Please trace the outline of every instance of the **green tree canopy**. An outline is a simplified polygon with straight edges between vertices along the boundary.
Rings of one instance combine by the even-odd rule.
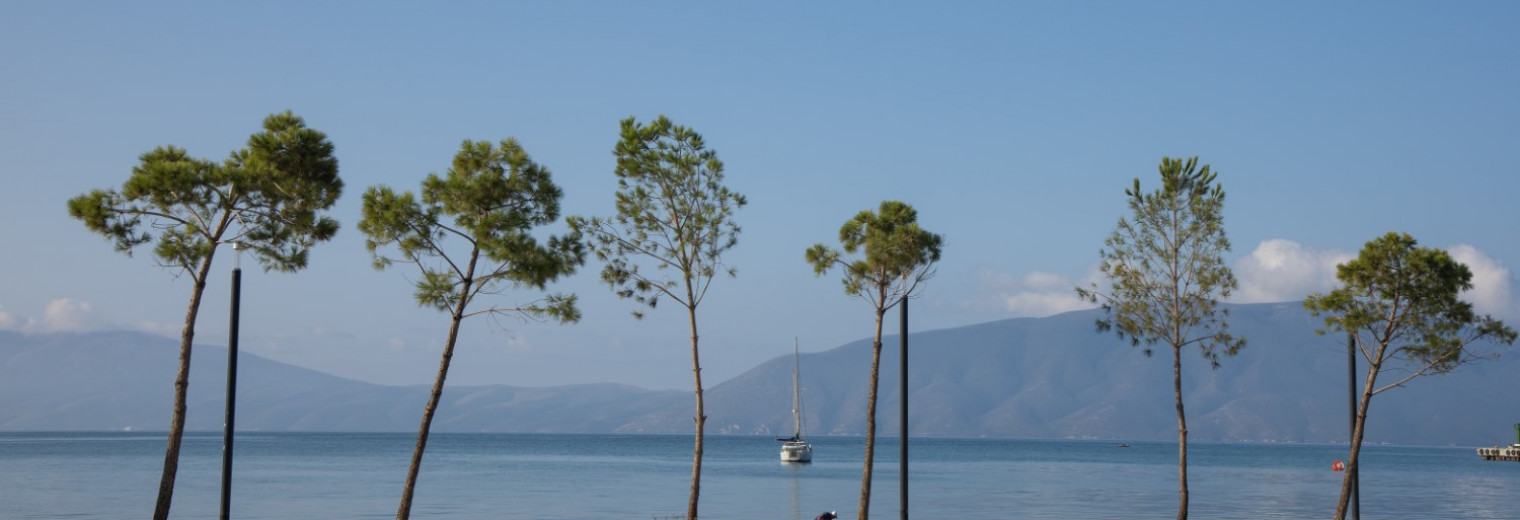
[[[843,252],[818,243],[805,251],[805,259],[813,268],[816,275],[821,276],[837,266],[843,270],[842,284],[846,293],[870,302],[876,315],[867,407],[867,433],[858,516],[860,520],[868,518],[873,468],[882,330],[885,312],[903,299],[914,295],[922,282],[933,276],[935,263],[940,259],[943,241],[942,237],[921,228],[917,221],[917,212],[911,205],[898,201],[888,200],[881,203],[877,211],[863,210],[840,227],[839,238]]]
[[[1419,247],[1415,239],[1404,233],[1390,233],[1366,243],[1357,258],[1337,267],[1337,277],[1341,285],[1327,294],[1311,294],[1304,302],[1305,308],[1324,319],[1325,328],[1316,331],[1321,335],[1332,329],[1350,334],[1368,366],[1352,433],[1349,458],[1335,515],[1336,520],[1345,518],[1354,479],[1359,471],[1359,455],[1371,399],[1375,394],[1404,385],[1419,376],[1449,372],[1467,363],[1487,358],[1471,347],[1478,342],[1513,344],[1517,333],[1500,321],[1475,312],[1471,303],[1461,300],[1461,292],[1472,289],[1470,270],[1443,250]],[[1378,377],[1391,363],[1399,367],[1404,377],[1379,387]]]
[[[847,294],[865,299],[882,310],[888,309],[903,297],[913,294],[921,283],[934,275],[933,265],[940,259],[943,238],[918,226],[916,209],[906,203],[889,200],[881,203],[877,211],[863,210],[840,227],[839,240],[844,253],[817,243],[806,251],[805,258],[819,277],[835,267],[842,267],[843,275],[841,281]],[[845,259],[844,255],[858,255],[852,259]]]
[[[336,220],[322,213],[337,201],[343,187],[333,146],[323,133],[307,127],[303,119],[288,111],[265,118],[262,131],[251,136],[245,146],[220,162],[191,157],[184,149],[168,145],[143,154],[120,190],[95,190],[68,200],[68,214],[113,242],[117,250],[130,256],[138,246],[153,243],[153,253],[161,265],[184,272],[193,284],[183,329],[168,445],[154,520],[166,520],[170,509],[185,418],[186,394],[196,318],[218,244],[232,242],[251,252],[265,270],[293,272],[306,267],[310,247],[332,238],[339,228]]]
[[[734,219],[735,212],[746,204],[748,199],[724,186],[723,164],[701,135],[662,116],[644,125],[631,118],[621,121],[621,137],[614,150],[618,188],[615,197],[616,214],[610,218],[573,216],[568,219],[573,228],[587,235],[599,260],[605,262],[601,278],[619,295],[653,309],[661,298],[668,298],[687,308],[698,308],[712,282],[720,274],[735,276],[735,269],[722,263],[722,254],[736,246],[740,228]]]
[[[574,272],[584,261],[584,247],[578,234],[551,236],[541,242],[533,230],[557,221],[562,190],[553,183],[549,170],[534,162],[516,140],[508,137],[497,146],[487,141],[464,141],[445,176],[431,174],[423,181],[420,198],[411,192],[398,193],[386,186],[371,186],[364,195],[363,216],[359,226],[376,268],[384,270],[398,261],[415,266],[420,275],[414,294],[419,305],[445,311],[467,307],[476,296],[511,289],[547,290],[548,284]],[[469,313],[515,313],[570,322],[578,320],[574,295],[549,294],[529,304],[482,309]],[[458,240],[461,245],[451,250],[446,241]],[[397,256],[387,256],[387,248],[393,249]]]
[[[322,132],[306,127],[304,120],[288,111],[265,118],[262,132],[250,136],[247,146],[220,163],[191,157],[184,149],[169,145],[144,153],[121,190],[95,190],[68,201],[69,214],[85,223],[87,228],[112,240],[118,250],[129,255],[140,245],[155,241],[154,254],[163,263],[195,276],[198,266],[213,255],[216,244],[236,241],[248,249],[266,270],[295,271],[305,267],[310,246],[331,239],[339,227],[336,220],[320,213],[336,202],[343,187],[333,146]]]
[[[561,191],[552,181],[550,171],[534,162],[515,139],[508,138],[496,146],[487,141],[464,141],[446,175],[431,174],[423,181],[420,198],[410,192],[398,193],[386,186],[371,186],[363,196],[363,217],[359,225],[376,268],[382,270],[398,263],[413,265],[419,272],[414,295],[419,305],[450,313],[450,324],[431,395],[424,412],[397,515],[398,520],[408,519],[417,477],[432,421],[439,402],[463,318],[483,314],[555,319],[563,323],[579,321],[575,295],[547,294],[526,303],[473,310],[469,306],[482,294],[500,294],[512,289],[541,293],[552,282],[573,273],[584,261],[584,247],[577,233],[540,239],[533,232],[558,220]]]

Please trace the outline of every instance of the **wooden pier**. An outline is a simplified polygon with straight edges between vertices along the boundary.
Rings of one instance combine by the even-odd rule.
[[[1477,452],[1483,460],[1500,461],[1511,461],[1520,462],[1520,445],[1512,445],[1508,447],[1477,448]]]

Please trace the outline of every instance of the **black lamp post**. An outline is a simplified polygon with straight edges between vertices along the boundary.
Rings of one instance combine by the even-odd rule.
[[[1356,382],[1356,336],[1354,332],[1348,331],[1347,345],[1348,355],[1348,373],[1350,402],[1350,429],[1348,433],[1349,438],[1354,442],[1358,404]],[[1351,494],[1352,516],[1354,520],[1359,520],[1359,463],[1347,469],[1352,483]]]
[[[232,276],[226,390],[225,402],[220,504],[220,520],[228,520],[230,516],[230,499],[235,409],[236,381],[238,350],[240,293],[241,270],[239,265],[241,244],[237,242],[232,242],[234,253],[234,264]]]
[[[900,520],[908,520],[908,378],[908,296],[904,295],[900,303],[900,412]]]

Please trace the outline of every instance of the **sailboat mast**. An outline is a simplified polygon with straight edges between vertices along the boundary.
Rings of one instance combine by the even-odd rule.
[[[793,374],[794,422],[795,427],[793,439],[800,438],[801,423],[800,414],[800,394],[799,371],[800,366],[798,344],[797,340],[794,336],[794,370]]]

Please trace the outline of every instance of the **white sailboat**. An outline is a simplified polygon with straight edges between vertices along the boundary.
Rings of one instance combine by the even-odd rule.
[[[813,449],[812,445],[802,437],[801,406],[799,375],[799,367],[800,363],[797,343],[794,337],[793,401],[794,427],[794,435],[789,438],[778,438],[777,440],[783,442],[780,452],[780,461],[785,462],[811,462]]]

